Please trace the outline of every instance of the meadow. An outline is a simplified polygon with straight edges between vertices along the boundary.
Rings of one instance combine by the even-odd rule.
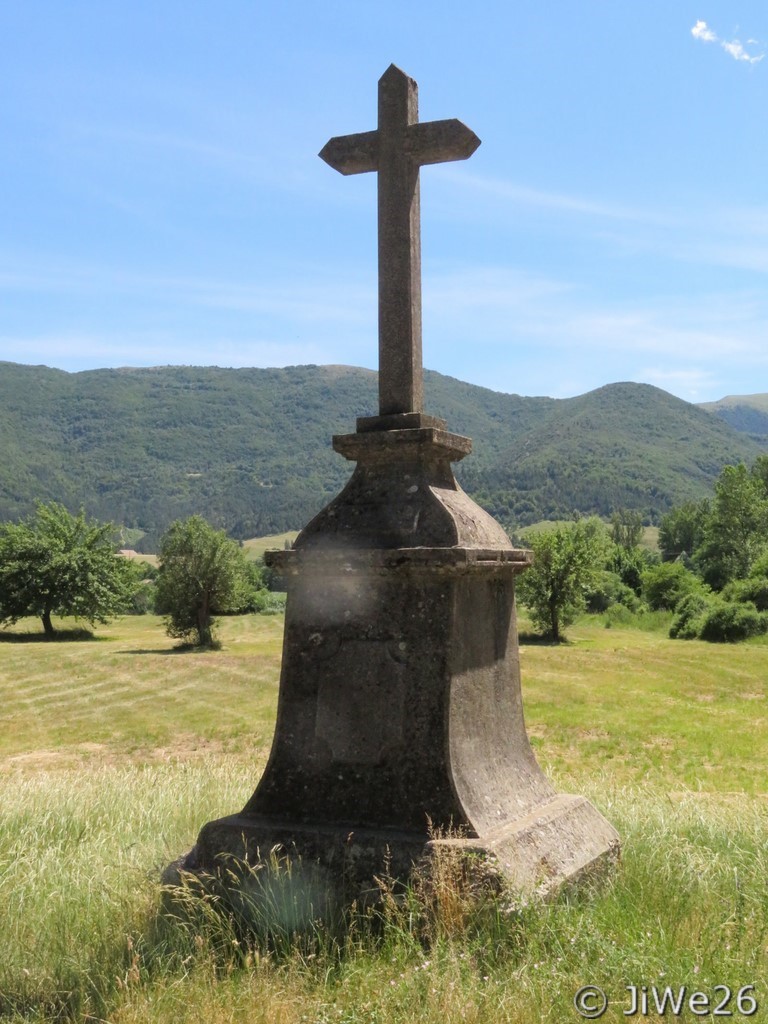
[[[768,735],[766,724],[768,646],[763,639],[733,646],[667,640],[663,614],[634,625],[606,627],[605,617],[585,617],[569,629],[569,643],[555,647],[528,640],[524,620],[521,658],[526,717],[537,758],[561,790],[585,793],[616,826],[624,840],[621,864],[610,881],[540,904],[473,905],[448,883],[441,903],[427,905],[416,891],[404,902],[386,901],[376,927],[358,920],[344,938],[324,932],[281,943],[247,942],[231,923],[207,912],[171,918],[161,912],[159,872],[190,847],[203,822],[238,809],[252,792],[265,762],[273,729],[279,670],[282,616],[223,619],[221,652],[176,651],[156,617],[125,617],[99,629],[93,638],[44,643],[30,620],[0,633],[0,1019],[11,1021],[107,1021],[113,1024],[260,1021],[290,1024],[345,1024],[578,1021],[573,995],[585,984],[600,986],[610,998],[604,1021],[631,1019],[631,985],[701,991],[712,998],[708,1015],[683,1011],[678,1020],[709,1019],[730,986],[732,1020],[746,1018],[768,1020]],[[651,1004],[642,1019],[665,1019]]]

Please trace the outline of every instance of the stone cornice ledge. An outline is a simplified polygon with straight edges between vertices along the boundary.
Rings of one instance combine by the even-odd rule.
[[[333,436],[332,443],[335,451],[352,461],[399,461],[413,456],[430,457],[447,457],[451,461],[459,461],[472,451],[472,439],[432,426],[363,432]]]
[[[340,575],[400,572],[408,574],[421,572],[445,575],[507,571],[518,574],[532,564],[532,552],[526,549],[506,549],[421,547],[386,549],[352,549],[330,548],[303,550],[298,549],[267,551],[264,555],[265,563],[282,575],[293,575],[309,571],[327,575]]]

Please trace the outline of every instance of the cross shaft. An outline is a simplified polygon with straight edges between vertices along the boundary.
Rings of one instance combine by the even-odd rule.
[[[457,119],[418,123],[418,84],[392,64],[378,82],[378,130],[332,138],[318,155],[344,175],[378,171],[379,360],[379,412],[380,416],[423,411],[422,327],[421,318],[421,267],[419,169],[421,165],[468,158],[481,143],[475,134]]]

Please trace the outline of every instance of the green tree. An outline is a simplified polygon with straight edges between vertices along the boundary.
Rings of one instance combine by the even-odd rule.
[[[116,555],[113,524],[88,521],[82,508],[76,517],[59,503],[38,504],[35,514],[22,521],[0,525],[0,622],[13,623],[26,616],[35,616],[41,619],[46,637],[56,636],[51,616],[75,616],[91,624],[107,622],[110,617],[125,610],[137,585],[137,574],[130,562]]]
[[[659,529],[659,546],[664,561],[673,561],[679,558],[690,557],[702,542],[711,511],[709,500],[705,499],[699,502],[687,502],[672,510],[661,518]]]
[[[717,482],[710,516],[706,524],[702,542],[695,552],[694,561],[706,582],[719,591],[730,581],[747,577],[754,563],[766,548],[768,533],[768,490],[763,474],[764,464],[759,460],[751,472],[744,464],[725,466]]]
[[[650,567],[658,562],[658,556],[646,549],[638,546],[630,547],[621,546],[614,543],[609,550],[605,568],[616,574],[624,585],[630,588],[639,597],[642,587],[642,575]]]
[[[768,455],[763,454],[757,457],[751,469],[751,475],[762,483],[765,492],[768,496]]]
[[[638,546],[643,534],[643,525],[642,514],[638,511],[621,508],[613,512],[611,519],[611,538],[614,544],[628,551]]]
[[[590,518],[535,534],[528,539],[534,554],[534,563],[521,577],[518,586],[518,594],[530,613],[536,627],[556,642],[562,639],[562,631],[585,606],[585,594],[596,586],[605,561],[608,542],[606,527],[599,520]]]
[[[200,646],[215,646],[213,614],[237,611],[247,603],[248,574],[246,561],[241,548],[222,531],[215,530],[201,515],[174,522],[162,538],[159,553],[160,570],[158,575],[155,602],[155,611],[166,616],[166,629],[169,636],[195,643]]]

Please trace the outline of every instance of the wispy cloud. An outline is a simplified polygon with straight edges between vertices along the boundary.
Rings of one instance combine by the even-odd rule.
[[[63,121],[54,143],[57,154],[65,152],[68,159],[84,167],[94,162],[120,162],[132,167],[137,165],[152,167],[154,175],[165,174],[177,165],[185,168],[185,175],[194,171],[210,173],[211,168],[218,174],[250,184],[261,183],[289,192],[308,188],[306,166],[316,159],[311,150],[303,150],[296,143],[288,154],[289,143],[278,137],[271,150],[266,147],[262,138],[254,138],[253,130],[233,136],[220,126],[212,126],[207,134],[190,132],[147,128],[85,120]],[[280,153],[280,160],[274,157],[275,152]]]
[[[760,289],[691,295],[685,292],[620,296],[575,280],[545,279],[511,267],[489,266],[426,276],[424,321],[426,364],[438,370],[501,391],[557,395],[576,394],[611,380],[645,380],[692,401],[716,398],[729,389],[735,393],[749,389],[746,379],[763,379],[768,363],[764,340],[768,324],[768,306]]]
[[[487,199],[494,204],[489,209],[497,231],[502,232],[505,212],[514,211],[514,225],[519,224],[518,211],[532,211],[558,218],[558,230],[566,231],[564,213],[570,214],[567,230],[588,231],[590,239],[600,244],[605,251],[626,258],[638,258],[644,253],[653,252],[657,257],[688,263],[739,268],[762,274],[768,273],[768,204],[725,205],[705,201],[689,207],[682,203],[650,206],[598,201],[589,196],[539,190],[511,180],[441,170],[432,176],[451,182],[459,182],[463,191],[462,214],[468,217],[478,218]]]
[[[221,336],[196,345],[173,334],[154,332],[98,333],[69,332],[60,334],[26,335],[0,335],[0,360],[40,363],[74,372],[95,366],[210,365],[233,367],[267,367],[328,362],[328,352],[323,346],[311,343],[301,344],[261,338],[244,339]]]
[[[471,188],[497,197],[503,200],[523,206],[542,208],[601,217],[618,220],[634,220],[647,219],[648,213],[630,207],[563,193],[550,192],[521,185],[507,180],[455,171],[448,166],[433,170],[433,176],[438,176],[446,180],[455,180],[465,188]]]
[[[731,41],[722,41],[722,48],[735,59],[741,61],[746,61],[753,64],[763,60],[764,54],[751,56],[745,51],[741,42],[737,40]]]
[[[713,42],[717,40],[716,34],[708,27],[706,22],[699,19],[691,30],[691,33],[695,38],[705,42]]]
[[[519,224],[519,212],[556,217],[560,230],[566,224],[587,223],[591,233],[616,230],[628,237],[628,232],[638,230],[643,232],[655,228],[666,229],[679,228],[684,217],[679,207],[667,209],[599,198],[592,195],[538,189],[514,180],[453,170],[449,164],[432,168],[432,177],[461,189],[461,202],[449,208],[452,216],[470,220],[482,216],[491,216],[498,227],[506,215],[510,215],[514,224]]]
[[[425,360],[428,367],[497,390],[527,394],[573,395],[614,380],[646,380],[693,401],[756,390],[753,381],[765,379],[768,361],[764,340],[768,331],[768,309],[763,290],[621,296],[572,279],[536,275],[509,264],[428,271],[424,281]],[[272,281],[271,298],[245,282],[174,278],[149,279],[147,296],[160,291],[170,305],[155,308],[154,301],[133,303],[149,312],[123,319],[119,327],[83,323],[58,332],[26,325],[0,333],[0,359],[46,364],[74,371],[91,367],[178,364],[233,366],[277,366],[299,363],[346,363],[376,367],[374,318],[375,294],[359,281],[352,310],[343,310],[332,294],[321,268],[297,290],[296,282]],[[256,311],[243,319],[221,315],[228,309]],[[125,284],[138,294],[142,282],[137,276]]]
[[[749,54],[739,39],[727,40],[722,39],[702,20],[697,20],[695,24],[691,29],[691,33],[694,38],[705,43],[719,42],[722,49],[735,60],[751,64],[755,64],[761,61],[765,55],[764,53],[756,54]],[[746,45],[759,45],[757,40],[749,39]]]
[[[441,302],[428,302],[425,309],[425,359],[431,368],[498,391],[566,397],[585,392],[612,380],[631,380],[648,382],[690,401],[714,400],[726,393],[745,393],[756,388],[749,381],[764,379],[768,364],[764,341],[768,320],[768,308],[748,294],[725,293],[692,299],[689,295],[607,296],[577,285],[531,279],[503,268],[488,268],[487,277],[497,284],[507,278],[512,286],[508,296],[478,282],[461,295],[453,293],[449,309]],[[425,295],[438,296],[447,281],[425,281]]]
[[[678,369],[663,369],[653,366],[642,368],[638,375],[641,380],[650,383],[679,395],[685,395],[690,401],[696,401],[703,394],[709,394],[717,385],[717,377],[713,372],[694,367]]]
[[[209,278],[144,274],[132,271],[91,266],[52,266],[37,268],[6,268],[0,254],[0,293],[26,292],[56,295],[132,295],[162,299],[185,306],[201,306],[237,313],[250,313],[271,316],[289,315],[292,322],[326,323],[359,325],[368,323],[368,310],[374,307],[376,299],[375,281],[364,278],[338,280],[323,269],[308,267],[301,269],[310,279],[297,282],[274,277],[268,281],[246,280],[235,281]]]
[[[502,322],[506,322],[507,317],[538,303],[546,305],[548,301],[573,289],[570,283],[540,276],[513,267],[499,266],[459,267],[450,271],[426,272],[424,279],[424,306],[426,315],[441,321],[447,316],[453,318],[466,314],[472,318],[481,310],[501,315]]]

